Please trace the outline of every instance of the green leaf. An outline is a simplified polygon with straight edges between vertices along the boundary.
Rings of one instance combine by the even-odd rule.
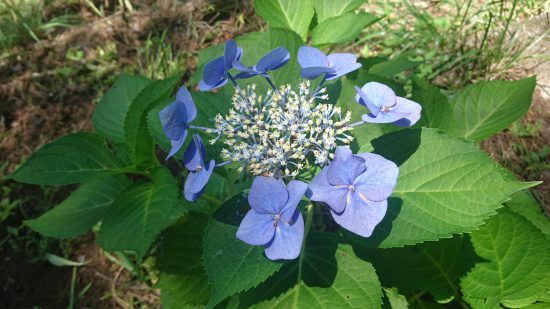
[[[171,309],[196,308],[203,308],[208,300],[210,290],[207,281],[207,277],[203,274],[182,274],[176,275],[164,273],[160,273],[157,287],[161,289],[162,308]]]
[[[350,13],[329,18],[318,24],[312,31],[312,43],[315,45],[321,45],[343,43],[348,43],[358,38],[364,28],[375,23],[378,19],[377,17],[371,14],[363,12],[359,12],[358,14]]]
[[[21,182],[42,185],[64,185],[82,182],[100,176],[116,172],[117,168],[121,167],[121,161],[115,158],[102,137],[94,133],[89,133],[81,132],[64,136],[44,146],[37,151],[17,170],[8,177]]]
[[[172,94],[174,88],[179,82],[179,77],[173,77],[165,80],[154,81],[144,88],[136,98],[132,101],[125,119],[124,126],[126,141],[132,151],[132,156],[136,159],[137,163],[148,163],[155,158],[152,138],[147,132],[147,123],[146,121],[147,113],[157,105],[167,100]]]
[[[115,175],[102,177],[88,181],[81,186],[59,205],[44,214],[38,218],[24,221],[30,228],[49,237],[64,238],[75,237],[85,233],[104,217],[116,197],[125,189],[130,185],[130,181],[123,175]]]
[[[206,215],[198,213],[192,213],[185,216],[168,229],[166,237],[163,241],[158,259],[158,269],[166,273],[175,274],[190,273],[198,270],[202,271],[202,260],[203,236],[206,226],[208,220]]]
[[[535,76],[511,82],[505,81],[487,81],[478,83],[467,87],[451,100],[453,108],[456,122],[454,127],[449,129],[453,133],[468,140],[479,141],[485,139],[506,128],[516,120],[525,114],[530,106],[532,96],[536,82]]]
[[[314,14],[313,0],[303,0],[299,1],[287,0],[255,0],[254,5],[257,13],[265,19],[270,28],[285,28],[290,29],[298,33],[304,42],[307,40],[308,29]]]
[[[436,300],[445,300],[459,295],[459,278],[464,275],[473,263],[469,258],[472,250],[468,247],[469,243],[460,236],[456,236],[450,239],[443,239],[437,242],[428,242],[414,246],[408,246],[403,248],[381,249],[367,249],[355,246],[359,256],[372,262],[377,271],[383,286],[394,286],[404,293],[409,293],[425,291],[433,295]],[[362,238],[351,236],[354,244],[360,243]]]
[[[400,57],[375,64],[368,68],[368,72],[371,74],[383,77],[390,78],[399,73],[404,71],[418,67],[422,62],[420,61],[413,61],[409,60],[406,56],[400,56]]]
[[[522,183],[510,181],[504,178],[500,172],[500,167],[484,153],[472,144],[432,129],[407,129],[385,135],[372,141],[374,151],[399,165],[400,172],[394,192],[389,201],[388,210],[384,220],[376,229],[372,237],[364,241],[382,247],[396,247],[449,237],[454,234],[471,231],[482,224],[486,219],[495,214],[495,210],[514,192],[534,185],[534,183]]]
[[[407,309],[408,307],[408,303],[406,297],[398,293],[397,289],[393,288],[383,288],[385,294],[389,302],[391,308],[394,309]]]
[[[327,19],[332,17],[339,16],[343,14],[354,10],[367,1],[365,0],[318,0],[314,2],[315,11],[317,16],[317,22],[321,23]]]
[[[135,251],[141,259],[150,246],[160,233],[169,217],[176,202],[178,191],[175,180],[167,169],[161,168],[156,171],[151,181],[134,186],[122,193],[114,202],[103,222],[97,237],[98,244],[107,251],[117,251],[128,250]]]
[[[291,56],[290,60],[286,65],[279,69],[272,72],[271,73],[273,80],[276,86],[279,86],[287,84],[296,85],[301,79],[300,72],[301,68],[297,61],[297,56],[298,50],[302,45],[300,38],[295,32],[284,29],[270,29],[269,34],[270,50],[274,49],[280,46],[283,46],[288,49]]]
[[[523,217],[504,208],[500,214],[490,219],[487,224],[471,234],[471,239],[476,253],[484,260],[478,263],[461,281],[461,288],[466,300],[475,308],[498,306],[499,302],[504,307],[522,307],[533,303],[547,291],[550,284],[550,243],[544,234]]]
[[[191,306],[202,306],[207,304],[210,293],[210,287],[208,284],[206,274],[202,264],[202,240],[207,221],[207,216],[193,213],[184,217],[169,229],[166,237],[163,241],[160,249],[161,253],[158,260],[158,267],[161,272],[158,286],[161,290],[163,302],[163,306],[167,306],[168,302],[172,307],[177,308]]]
[[[238,195],[227,202],[215,213],[214,218],[208,223],[203,243],[203,259],[209,281],[213,286],[213,293],[210,299],[209,306],[214,306],[225,298],[239,292],[244,291],[256,286],[281,268],[281,263],[272,262],[265,257],[263,246],[251,246],[236,238],[238,226],[249,208],[247,200],[242,195]]]
[[[413,77],[412,100],[419,103],[422,107],[421,117],[417,125],[433,128],[439,128],[444,129],[450,126],[450,125],[454,119],[452,108],[448,101],[446,96],[436,87],[431,85],[427,82],[415,76]]]
[[[130,105],[134,99],[151,81],[144,77],[128,75],[124,73],[120,75],[111,89],[107,91],[98,104],[94,112],[93,119],[93,125],[97,132],[103,136],[115,142],[125,142],[124,127],[124,121]]]
[[[512,195],[510,200],[505,203],[508,209],[522,216],[530,222],[535,226],[550,240],[550,222],[547,216],[543,212],[541,208],[535,199],[526,191],[520,191],[522,192],[517,192]]]
[[[288,264],[276,274],[259,287],[239,297],[241,302],[241,307],[248,307],[260,300],[264,300],[251,307],[254,308],[380,308],[382,303],[382,290],[373,266],[357,257],[349,245],[338,244],[338,237],[328,233],[310,233],[305,246],[305,250],[300,258]]]

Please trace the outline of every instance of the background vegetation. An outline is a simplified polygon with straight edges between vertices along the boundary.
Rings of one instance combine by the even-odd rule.
[[[0,5],[0,177],[14,170],[21,161],[42,145],[69,132],[91,129],[91,114],[97,101],[112,84],[119,73],[126,72],[157,78],[180,75],[184,81],[190,78],[196,67],[198,51],[243,33],[260,29],[266,26],[255,14],[251,1],[85,0],[5,0]],[[456,1],[452,0],[434,1],[391,0],[387,1],[367,1],[364,10],[385,18],[361,34],[361,39],[341,48],[367,56],[387,57],[410,64],[410,70],[394,77],[405,82],[412,72],[444,88],[449,95],[475,81],[499,78],[514,80],[537,73],[537,87],[533,106],[526,116],[501,133],[482,143],[482,148],[524,180],[542,180],[546,183],[533,189],[534,196],[550,211],[550,147],[550,69],[548,65],[549,36],[548,1]],[[159,307],[159,294],[155,287],[156,273],[148,271],[150,261],[138,266],[125,255],[110,255],[96,247],[92,233],[76,240],[58,241],[41,236],[25,227],[23,221],[37,216],[64,199],[71,190],[24,185],[0,179],[0,277],[4,279],[0,291],[0,308],[111,307]]]

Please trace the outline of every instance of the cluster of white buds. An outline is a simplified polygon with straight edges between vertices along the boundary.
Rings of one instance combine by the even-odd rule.
[[[277,92],[269,90],[265,96],[257,96],[255,85],[250,85],[245,89],[235,91],[232,100],[232,107],[226,116],[218,115],[214,119],[216,128],[219,136],[227,147],[222,150],[221,155],[225,160],[242,163],[241,172],[245,167],[254,175],[273,175],[279,177],[296,176],[304,166],[312,162],[321,166],[328,164],[333,155],[332,151],[339,145],[348,144],[352,141],[352,137],[345,133],[353,128],[347,124],[352,116],[349,112],[343,117],[341,109],[330,104],[316,102],[315,98],[329,99],[324,88],[316,94],[312,93],[309,80],[301,84],[298,92],[292,90],[290,86],[281,86]]]

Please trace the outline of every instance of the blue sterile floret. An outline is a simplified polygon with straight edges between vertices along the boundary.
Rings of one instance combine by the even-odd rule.
[[[185,167],[190,171],[184,185],[184,196],[189,201],[196,201],[202,194],[211,176],[215,166],[215,160],[211,160],[208,164],[205,164],[206,151],[202,139],[198,134],[194,134],[193,140],[189,145],[184,154],[184,161]]]
[[[257,64],[253,66],[249,67],[243,65],[239,60],[234,63],[234,68],[242,72],[235,76],[235,78],[240,79],[248,78],[253,76],[260,75],[264,77],[269,78],[268,72],[279,69],[287,63],[290,59],[290,53],[285,47],[279,46],[269,52],[259,60]]]
[[[176,96],[176,100],[160,111],[159,115],[163,130],[166,136],[171,142],[172,147],[166,158],[167,160],[174,155],[183,145],[187,136],[187,130],[189,126],[189,122],[193,121],[196,117],[197,113],[196,107],[188,90],[183,85],[179,90]]]
[[[420,104],[404,98],[397,96],[391,88],[383,84],[376,82],[370,82],[365,84],[362,88],[356,87],[357,94],[355,98],[358,103],[368,108],[370,113],[362,115],[362,121],[370,123],[391,123],[400,126],[413,126],[420,118],[422,108]]]
[[[319,49],[307,46],[301,46],[298,51],[298,61],[302,68],[301,73],[302,77],[309,79],[314,79],[326,73],[325,80],[330,80],[335,79],[360,68],[361,64],[357,62],[357,59],[355,55],[350,53],[335,53],[327,56],[321,51]]]
[[[391,194],[396,184],[399,168],[392,162],[376,154],[364,153],[353,155],[349,148],[340,146],[336,150],[334,160],[313,179],[309,185],[308,196],[311,200],[323,202],[329,205],[332,216],[339,225],[352,232],[364,237],[370,236],[376,226],[384,217],[387,207],[387,199]]]
[[[258,176],[253,183],[248,198],[250,209],[242,221],[236,234],[237,238],[250,245],[264,245],[266,257],[272,260],[283,259],[294,259],[299,256],[304,236],[304,221],[302,215],[297,207],[300,200],[307,189],[307,183],[295,180],[290,181],[286,187],[283,182],[272,177]]]
[[[243,50],[238,46],[236,42],[232,40],[228,40],[225,44],[224,55],[217,58],[207,63],[204,68],[203,75],[203,80],[200,81],[199,85],[200,91],[207,91],[224,86],[228,80],[233,78],[229,71],[233,67],[235,62],[240,60],[243,54]]]

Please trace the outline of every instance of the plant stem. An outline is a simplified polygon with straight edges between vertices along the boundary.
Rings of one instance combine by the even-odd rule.
[[[239,85],[236,82],[233,76],[228,72],[227,75],[228,77],[231,81],[236,89],[240,91],[241,90]]]
[[[306,243],[306,240],[310,229],[312,224],[314,212],[314,204],[310,204],[306,206],[306,214],[304,232],[304,241],[303,241],[300,253],[298,268],[298,281],[300,281],[302,276],[302,268]]]
[[[208,133],[216,133],[217,131],[216,129],[210,128],[199,126],[189,125],[189,128],[193,129],[200,130],[204,131]]]

